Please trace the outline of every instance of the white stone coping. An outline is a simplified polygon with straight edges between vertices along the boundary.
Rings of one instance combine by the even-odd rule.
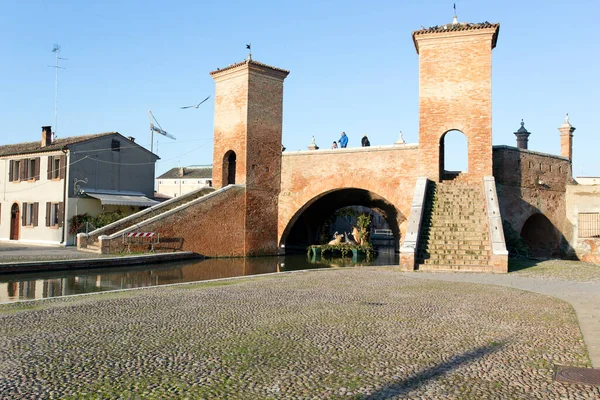
[[[486,199],[486,206],[490,239],[490,241],[493,255],[509,255],[506,246],[504,233],[503,231],[502,220],[500,212],[498,199],[494,176],[487,176],[483,178],[485,199]]]
[[[204,187],[185,194],[181,196],[175,197],[130,215],[126,217],[105,226],[97,229],[88,233],[78,233],[76,237],[87,237],[100,235],[101,233],[111,229],[124,223],[130,221],[139,217],[153,212],[162,207],[165,207],[173,203],[194,195],[199,191],[207,189]]]
[[[399,253],[414,253],[418,244],[424,207],[428,179],[425,177],[419,177],[416,182],[407,228],[404,240]]]
[[[111,240],[120,237],[125,233],[140,229],[144,226],[176,213],[185,208],[207,200],[231,189],[237,187],[245,187],[245,185],[229,185],[206,195],[185,203],[168,211],[164,212],[153,217],[142,221],[138,224],[133,225],[119,231],[111,235],[105,235],[99,236],[100,243],[104,240]]]
[[[410,150],[419,148],[419,144],[392,144],[394,145],[371,146],[363,147],[341,148],[332,149],[328,148],[320,148],[317,150],[312,150],[284,151],[281,156],[318,155],[327,154],[340,154],[364,152],[391,151],[389,150]]]

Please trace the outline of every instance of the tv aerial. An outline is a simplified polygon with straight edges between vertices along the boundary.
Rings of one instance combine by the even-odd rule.
[[[153,111],[149,111],[150,127],[150,151],[153,152],[153,136],[154,132],[175,140],[176,140],[176,137],[162,129],[162,128],[154,116],[152,112]],[[155,123],[156,125],[153,124]]]

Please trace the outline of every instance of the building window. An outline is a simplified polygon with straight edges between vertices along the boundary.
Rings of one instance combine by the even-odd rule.
[[[548,168],[549,168],[549,172],[552,172],[552,165],[549,165]]]
[[[23,207],[22,226],[38,226],[38,219],[39,203],[23,203]]]
[[[62,226],[62,220],[63,216],[62,211],[63,207],[63,203],[58,203],[46,202],[46,226],[53,227],[58,227]]]
[[[578,213],[578,238],[600,238],[600,213]]]
[[[529,168],[530,170],[533,166],[533,162],[531,161],[529,161]]]
[[[185,184],[185,181],[180,182],[183,184]]]
[[[60,174],[60,158],[56,157],[54,157],[52,163],[52,179],[54,179],[59,178]]]
[[[27,160],[28,164],[27,173],[27,178],[28,180],[32,180],[35,179],[36,161],[35,159],[31,159]]]
[[[11,161],[11,165],[12,165],[10,173],[10,181],[20,181],[20,176],[21,176],[20,172],[21,166],[21,161],[19,160],[13,160],[15,161]]]
[[[120,141],[113,139],[111,143],[111,150],[114,151],[120,151]]]

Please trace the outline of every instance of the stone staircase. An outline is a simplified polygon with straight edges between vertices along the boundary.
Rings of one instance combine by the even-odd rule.
[[[453,270],[486,272],[491,271],[493,265],[485,200],[482,184],[471,184],[456,180],[448,182],[436,183],[430,182],[427,189],[425,205],[419,242],[415,262],[419,270]]]
[[[143,210],[87,234],[78,234],[84,236],[78,240],[78,250],[84,252],[101,253],[100,245],[98,240],[100,235],[110,235],[123,229],[129,227],[133,228],[144,221],[157,216],[168,212],[181,206],[192,202],[197,199],[214,192],[215,188],[201,188],[178,197],[176,197],[159,204]]]

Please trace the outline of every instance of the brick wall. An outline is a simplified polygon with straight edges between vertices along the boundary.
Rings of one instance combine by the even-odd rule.
[[[142,231],[147,232],[158,232],[165,246],[170,242],[182,240],[180,250],[194,252],[206,256],[220,257],[245,255],[244,240],[245,200],[245,187],[234,187],[233,188],[184,209],[152,223],[143,226]],[[123,240],[119,237],[108,242],[102,242],[103,253],[114,253],[123,251]]]
[[[419,114],[420,175],[436,181],[440,180],[440,164],[443,154],[440,144],[444,134],[451,130],[458,130],[465,134],[468,142],[469,156],[467,180],[479,183],[484,176],[490,176],[492,172],[491,78],[492,40],[497,31],[496,27],[484,29],[414,35],[419,55]]]
[[[567,222],[571,229],[571,234],[567,237],[572,247],[577,258],[583,261],[600,264],[600,238],[596,237],[579,237],[579,213],[600,213],[600,185],[567,185]]]
[[[418,170],[418,147],[414,145],[407,145],[348,149],[306,151],[291,153],[284,153],[282,160],[281,183],[281,192],[279,196],[279,218],[278,237],[281,244],[292,225],[303,211],[319,197],[332,191],[348,188],[353,188],[367,190],[383,198],[397,208],[397,221],[403,239],[406,228],[405,222],[409,214]]]
[[[520,233],[526,221],[534,214],[541,213],[545,215],[557,231],[563,252],[568,253],[568,243],[567,239],[572,231],[566,221],[566,184],[571,181],[571,164],[569,160],[562,157],[506,146],[494,146],[493,155],[493,170],[497,185],[498,196],[502,218],[510,223],[513,229]]]

